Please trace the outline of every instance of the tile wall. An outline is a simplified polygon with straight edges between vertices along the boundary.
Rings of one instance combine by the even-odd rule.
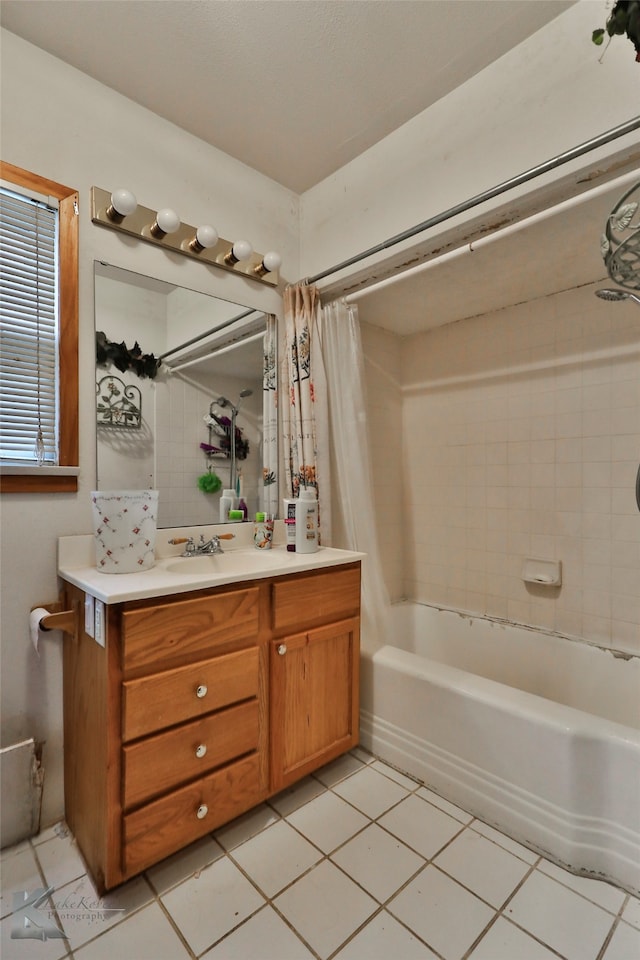
[[[384,568],[391,594],[539,626],[625,651],[640,653],[640,517],[634,497],[635,476],[640,458],[640,308],[634,302],[608,303],[594,297],[595,284],[400,339],[363,325],[370,402],[369,407]],[[564,580],[560,589],[525,585],[520,578],[522,559],[528,556],[561,560]],[[399,404],[402,410],[403,524],[394,526],[401,496],[396,433]]]

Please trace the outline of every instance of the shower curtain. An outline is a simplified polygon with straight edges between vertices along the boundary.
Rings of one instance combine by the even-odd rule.
[[[263,343],[263,484],[260,508],[268,516],[276,517],[278,509],[278,454],[277,431],[277,371],[276,367],[277,345],[277,322],[275,316],[269,315],[266,322],[266,330]]]
[[[331,488],[334,495],[333,517],[334,545],[363,552],[366,556],[362,563],[362,590],[363,636],[368,649],[387,642],[387,622],[389,599],[380,564],[368,436],[366,413],[366,392],[363,353],[357,307],[341,300],[329,304],[322,309],[318,323],[319,337],[327,388],[330,444]]]
[[[331,514],[329,497],[323,497],[323,484],[328,475],[328,424],[326,387],[322,356],[318,347],[318,320],[320,309],[320,299],[316,286],[304,284],[286,287],[284,294],[285,354],[282,371],[282,425],[285,468],[285,497],[296,497],[301,487],[311,487],[316,490],[319,504],[319,540],[326,545],[331,544]]]

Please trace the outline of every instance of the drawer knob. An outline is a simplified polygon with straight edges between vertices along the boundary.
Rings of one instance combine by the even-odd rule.
[[[197,758],[202,758],[206,755],[207,751],[207,746],[204,744],[199,744],[196,749],[195,754]]]
[[[198,808],[196,814],[197,818],[201,820],[207,816],[208,812],[208,806],[205,804],[201,804]]]
[[[201,699],[205,697],[208,691],[207,685],[201,683],[196,689],[196,696]]]
[[[285,643],[280,643],[277,647],[277,653],[281,656],[285,655],[287,651],[287,648]]]

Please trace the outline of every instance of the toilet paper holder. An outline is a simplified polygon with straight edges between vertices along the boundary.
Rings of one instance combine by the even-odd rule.
[[[64,605],[62,601],[58,601],[53,603],[40,605],[48,612],[40,618],[39,626],[42,631],[60,630],[73,636],[76,634],[76,611],[73,609],[64,609]],[[32,609],[38,609],[38,607],[33,607]]]

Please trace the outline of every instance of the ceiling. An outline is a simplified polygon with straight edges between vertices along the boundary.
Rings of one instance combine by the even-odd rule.
[[[153,0],[1,0],[0,11],[2,26],[299,194],[313,186],[486,67],[572,5],[572,0],[395,0]]]

